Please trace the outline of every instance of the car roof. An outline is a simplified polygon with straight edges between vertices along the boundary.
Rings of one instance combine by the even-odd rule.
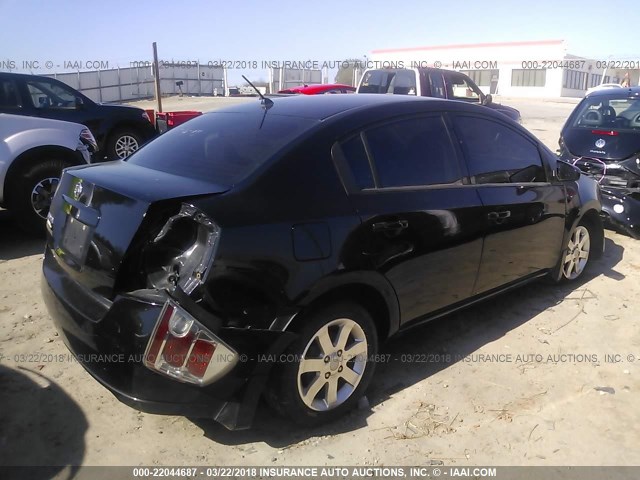
[[[0,72],[0,77],[21,77],[27,79],[42,79],[44,78],[56,80],[52,78],[44,76],[45,75],[37,75],[20,73],[10,72]]]
[[[424,110],[464,110],[478,112],[479,105],[473,105],[463,102],[426,97],[404,95],[352,94],[350,95],[304,95],[268,97],[274,104],[267,109],[268,114],[280,115],[322,120],[349,111],[375,109],[381,106],[388,106],[421,102],[428,108]],[[233,105],[207,114],[213,114],[217,112],[238,113],[252,113],[264,111],[260,99],[255,101]],[[482,113],[491,114],[492,110],[482,108]]]
[[[603,96],[621,98],[636,97],[640,98],[640,86],[635,86],[637,87],[607,88],[605,89],[595,90],[587,95],[588,98]]]

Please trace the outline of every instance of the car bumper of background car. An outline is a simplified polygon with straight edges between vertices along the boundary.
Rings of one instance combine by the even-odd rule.
[[[98,301],[64,272],[51,250],[47,249],[43,266],[42,293],[49,312],[64,342],[78,362],[97,380],[114,394],[122,402],[139,410],[150,413],[212,418],[231,430],[251,427],[256,407],[273,365],[273,361],[296,336],[292,333],[267,330],[228,328],[223,327],[215,333],[239,354],[240,360],[228,374],[213,383],[202,387],[181,382],[164,376],[145,367],[142,362],[147,343],[163,307],[160,295],[150,296],[131,294],[118,296],[111,302]]]
[[[635,189],[608,187],[601,187],[603,220],[610,227],[627,234],[636,239],[640,239],[640,189]]]

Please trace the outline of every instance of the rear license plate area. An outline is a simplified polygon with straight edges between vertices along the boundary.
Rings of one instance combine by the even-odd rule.
[[[91,236],[91,227],[83,223],[71,216],[67,216],[62,235],[62,240],[60,246],[67,255],[78,267],[82,267],[85,263]]]

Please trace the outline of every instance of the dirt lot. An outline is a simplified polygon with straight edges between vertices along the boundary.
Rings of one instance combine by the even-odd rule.
[[[67,351],[48,318],[39,291],[42,242],[18,233],[7,212],[0,211],[0,465],[413,465],[437,461],[457,465],[640,465],[640,401],[640,317],[636,301],[640,294],[640,243],[608,231],[605,255],[580,283],[559,287],[537,283],[419,328],[388,343],[382,350],[396,360],[379,365],[367,403],[340,422],[310,431],[273,416],[266,406],[260,407],[253,430],[232,433],[211,421],[143,414],[121,404],[74,362],[67,359]],[[525,125],[555,150],[559,129],[575,103],[504,99],[522,111]],[[213,109],[229,100],[172,99],[165,102],[165,109]]]

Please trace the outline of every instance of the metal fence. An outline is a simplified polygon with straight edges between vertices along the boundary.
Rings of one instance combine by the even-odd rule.
[[[271,68],[269,71],[269,82],[270,92],[273,93],[292,87],[308,84],[319,84],[323,83],[323,75],[322,70],[307,70],[295,69]]]
[[[45,75],[59,80],[79,91],[94,101],[106,103],[136,100],[155,97],[154,78],[151,66],[142,66],[123,68]],[[227,87],[227,73],[225,68],[219,67],[210,68],[197,65],[188,67],[164,66],[160,70],[160,87],[163,95],[173,95],[183,93],[188,95],[223,96],[228,94]],[[183,82],[178,87],[177,82]]]

